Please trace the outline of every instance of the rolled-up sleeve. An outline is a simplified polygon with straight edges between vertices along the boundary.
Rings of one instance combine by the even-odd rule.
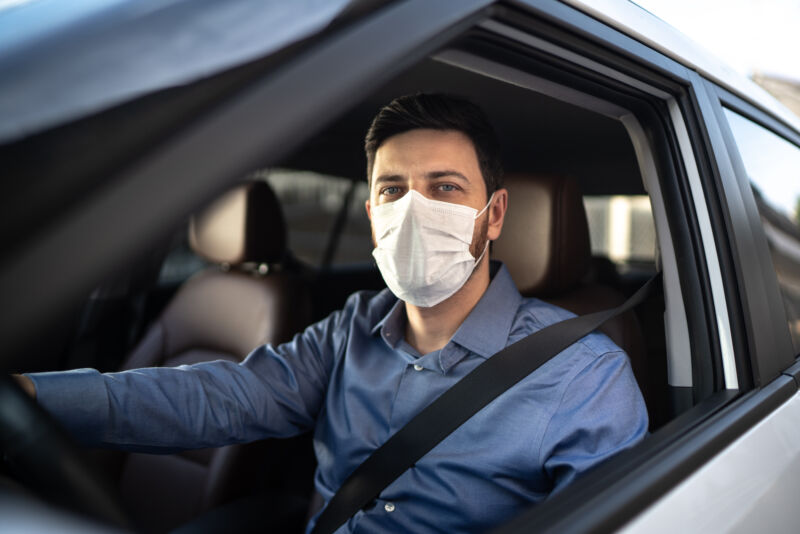
[[[322,404],[333,362],[343,345],[343,310],[312,326],[289,342],[276,347],[266,345],[256,348],[241,364],[222,360],[170,368],[148,368],[105,374],[89,369],[61,372],[28,374],[36,386],[38,402],[70,431],[82,443],[92,446],[104,446],[144,452],[171,452],[183,449],[213,447],[271,437],[292,436],[312,428]]]

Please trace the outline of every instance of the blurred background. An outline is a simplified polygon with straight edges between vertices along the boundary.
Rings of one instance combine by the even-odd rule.
[[[800,117],[800,0],[634,0],[637,4],[671,25],[716,56],[725,61],[731,68],[750,78],[769,92]]]

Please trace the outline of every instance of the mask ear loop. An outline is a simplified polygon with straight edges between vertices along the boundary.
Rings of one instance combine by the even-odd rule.
[[[485,255],[489,245],[490,242],[487,238],[485,246],[481,254],[475,262],[475,267],[477,267],[484,256]]]
[[[493,192],[484,208],[478,212],[475,216],[475,220],[477,220],[487,209],[491,204],[493,197],[495,193]]]
[[[480,256],[476,259],[475,264],[475,268],[479,264],[488,249],[490,241],[487,239],[485,246]],[[494,192],[493,192],[484,208],[474,217],[476,221],[483,213],[490,206],[494,196]]]

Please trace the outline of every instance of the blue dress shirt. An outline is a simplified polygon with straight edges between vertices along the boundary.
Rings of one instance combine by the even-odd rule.
[[[146,452],[169,452],[179,449],[219,446],[271,437],[286,437],[313,429],[318,466],[314,484],[326,502],[359,464],[427,405],[489,357],[511,343],[573,314],[539,300],[522,298],[505,267],[500,267],[483,296],[445,348],[422,356],[404,341],[406,319],[404,305],[388,291],[354,293],[343,308],[281,346],[259,346],[240,364],[218,361],[174,368],[152,368],[104,374],[91,370],[33,374],[39,402],[85,443]],[[603,334],[594,333],[577,342],[490,403],[386,488],[372,506],[356,513],[339,532],[483,532],[560,489],[589,468],[641,440],[647,431],[647,412],[626,354]]]

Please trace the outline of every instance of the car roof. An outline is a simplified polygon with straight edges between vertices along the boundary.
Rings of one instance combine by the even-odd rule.
[[[725,63],[681,32],[642,7],[629,0],[561,0],[566,3],[609,25],[695,71],[733,93],[756,104],[800,132],[800,119],[792,112],[756,83],[732,69]]]
[[[309,0],[301,3],[276,0],[87,0],[67,3],[48,0],[9,2],[0,12],[0,143],[8,142],[102,110],[152,92],[189,83],[270,55],[325,28],[355,3],[350,0]],[[735,72],[679,32],[638,5],[626,0],[561,0],[694,70],[759,106],[800,132],[800,119],[753,82]]]
[[[308,0],[301,2],[274,0],[87,0],[72,2],[35,0],[9,3],[0,14],[0,144],[102,110],[152,92],[189,83],[269,55],[323,29],[347,8],[351,0]]]

